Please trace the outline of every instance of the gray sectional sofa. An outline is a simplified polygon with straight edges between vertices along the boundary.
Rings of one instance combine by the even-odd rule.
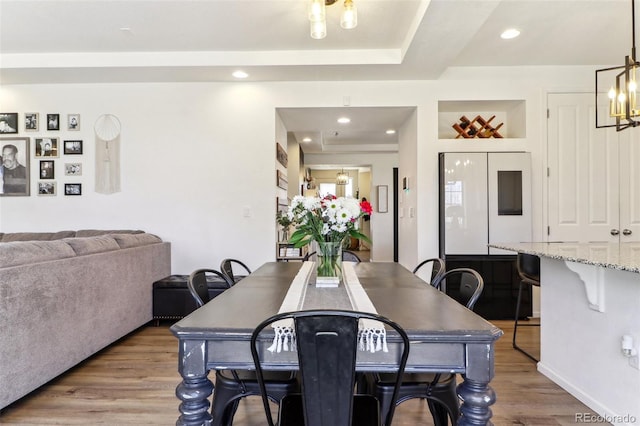
[[[0,234],[0,409],[8,405],[44,384],[103,348],[148,322],[152,319],[152,283],[171,274],[171,258],[170,243],[164,242],[157,236],[139,231],[114,231],[84,230],[49,233],[22,233]]]

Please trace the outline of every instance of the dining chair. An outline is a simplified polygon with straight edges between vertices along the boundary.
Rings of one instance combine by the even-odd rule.
[[[393,402],[397,405],[408,400],[417,398],[426,399],[435,426],[446,426],[449,420],[453,426],[457,425],[460,414],[460,404],[456,390],[457,383],[455,374],[429,373],[405,373],[396,398],[393,398],[393,380],[385,373],[375,373],[373,377],[373,382],[368,385],[373,393],[380,401],[382,413],[392,408]],[[472,310],[482,291],[485,283],[479,273],[469,268],[457,268],[443,273],[435,285],[437,289],[446,279],[460,281],[460,296],[455,300]],[[371,381],[371,375],[367,378]]]
[[[216,370],[216,374],[212,406],[213,426],[231,426],[241,398],[254,395],[259,395],[260,391],[255,372],[242,370]],[[279,372],[270,372],[265,378],[265,385],[268,397],[278,403],[285,395],[299,391],[299,386],[294,372],[281,371]],[[194,271],[189,276],[187,284],[190,292],[199,308],[210,301],[209,296],[206,275],[210,274],[220,276],[230,288],[233,284],[229,277],[219,271],[212,269],[201,268]]]
[[[522,253],[518,253],[516,262],[517,270],[521,280],[520,280],[516,305],[514,329],[512,341],[513,348],[519,351],[535,362],[540,361],[535,356],[518,345],[516,340],[518,327],[527,326],[535,326],[539,327],[540,323],[535,323],[519,324],[519,320],[522,297],[523,286],[526,285],[540,287],[540,258],[534,255]]]
[[[421,262],[413,269],[412,273],[417,274],[419,270],[427,265],[431,264],[431,272],[429,284],[433,285],[437,285],[441,277],[444,273],[446,269],[444,260],[440,258],[430,258]]]
[[[347,250],[343,250],[342,253],[342,260],[344,261],[357,262],[361,262],[361,260],[354,252]]]
[[[395,400],[402,375],[405,368],[409,352],[409,340],[406,333],[399,325],[384,317],[371,313],[337,310],[312,310],[277,314],[267,319],[257,326],[251,336],[251,351],[262,392],[263,405],[269,426],[275,425],[266,394],[264,375],[259,347],[269,343],[264,341],[273,339],[273,333],[268,333],[268,337],[263,336],[261,344],[258,339],[263,330],[275,322],[289,318],[293,320],[301,386],[301,393],[286,396],[281,401],[277,426],[311,426],[390,425],[393,419],[395,403],[381,419],[378,401],[370,394],[354,394],[356,375],[355,371],[359,337],[358,326],[360,319],[378,320],[396,333],[387,335],[389,343],[399,341],[402,347],[397,365],[395,387],[392,392],[391,401]]]
[[[226,258],[221,262],[220,267],[220,271],[226,275],[234,284],[241,280],[249,274],[251,274],[251,270],[240,260],[230,258]],[[234,264],[239,266],[236,268],[242,268],[242,275],[238,275],[234,273]]]

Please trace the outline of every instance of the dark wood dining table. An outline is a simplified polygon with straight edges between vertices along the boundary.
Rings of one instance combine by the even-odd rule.
[[[458,385],[458,393],[462,400],[460,425],[491,425],[491,406],[497,399],[489,384],[494,375],[494,343],[504,332],[428,284],[399,264],[388,262],[364,262],[354,264],[358,279],[378,313],[395,321],[405,329],[411,342],[407,371],[420,372],[453,372],[461,374],[464,380]],[[171,331],[179,340],[179,372],[184,380],[176,388],[176,395],[181,400],[177,425],[210,425],[212,420],[209,398],[214,387],[208,376],[210,370],[223,369],[239,369],[250,370],[254,368],[249,343],[251,332],[261,321],[277,313],[294,278],[301,267],[301,262],[271,262],[263,265],[254,272],[223,293],[172,326]],[[389,353],[358,353],[357,368],[361,371],[395,371],[398,344],[390,331],[388,337]],[[315,288],[315,284],[308,284],[306,297],[330,309],[349,309],[341,304],[340,289]],[[265,355],[263,369],[291,370],[298,369],[295,352],[272,354],[262,350]],[[267,336],[264,342],[265,349],[271,343]]]

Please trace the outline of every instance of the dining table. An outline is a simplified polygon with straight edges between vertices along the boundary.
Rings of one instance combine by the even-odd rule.
[[[423,280],[398,263],[392,262],[361,262],[352,264],[358,281],[377,313],[398,323],[409,335],[410,349],[406,372],[458,373],[462,379],[457,389],[461,402],[461,416],[458,425],[491,425],[491,406],[497,399],[490,382],[494,376],[494,344],[503,331]],[[268,262],[221,294],[170,327],[170,331],[178,338],[179,351],[178,369],[182,379],[176,389],[176,395],[180,401],[177,425],[209,425],[212,421],[209,399],[213,392],[214,386],[209,377],[209,371],[221,369],[254,370],[254,363],[250,349],[250,337],[255,327],[265,319],[281,311],[284,299],[305,262]],[[336,288],[317,287],[311,278],[305,285],[304,299],[297,310],[316,309],[339,309],[356,310],[346,295],[343,282]],[[390,330],[387,334],[388,352],[358,351],[356,369],[362,372],[394,372],[397,368],[400,341]],[[298,369],[296,352],[271,353],[265,349],[271,344],[272,336],[265,336],[259,351],[265,355],[261,363],[263,369],[288,371]]]

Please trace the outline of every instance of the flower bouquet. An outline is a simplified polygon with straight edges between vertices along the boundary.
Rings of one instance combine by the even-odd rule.
[[[365,215],[371,215],[373,209],[368,201],[359,202],[355,199],[339,197],[328,195],[323,198],[295,196],[292,201],[287,214],[291,222],[296,228],[290,239],[290,243],[299,248],[315,241],[317,247],[316,280],[316,285],[338,285],[342,274],[341,262],[343,242],[347,236],[370,242],[369,238],[360,232],[358,219]]]

